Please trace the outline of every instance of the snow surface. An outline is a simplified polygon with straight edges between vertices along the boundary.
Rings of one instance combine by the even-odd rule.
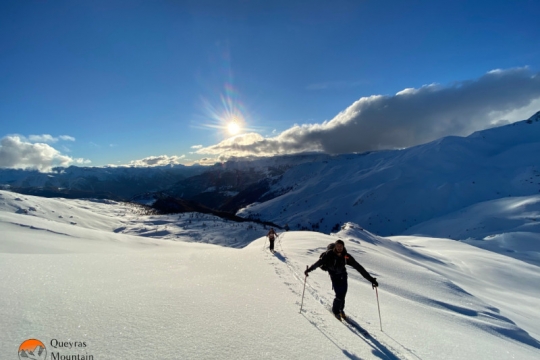
[[[446,237],[454,239],[463,239],[462,241],[482,248],[494,251],[540,266],[540,195],[523,197],[512,197],[482,202],[463,209],[412,227],[404,233],[408,235],[413,234],[428,234],[439,237]]]
[[[131,205],[106,201],[47,199],[0,191],[0,354],[14,354],[25,339],[35,338],[44,342],[49,353],[53,350],[65,354],[91,354],[97,359],[392,359],[536,359],[540,357],[540,272],[538,266],[495,252],[454,240],[416,236],[380,237],[349,222],[337,234],[329,235],[307,231],[282,233],[277,239],[275,256],[268,252],[264,229],[255,224],[227,222],[200,214],[158,216],[141,214],[141,210]],[[345,310],[370,336],[338,321],[328,311],[333,295],[328,275],[319,269],[311,273],[306,282],[303,311],[299,313],[304,282],[303,269],[316,261],[327,244],[339,238],[344,240],[349,251],[380,283],[378,291],[382,322],[381,332],[375,290],[353,269],[349,269],[349,289]],[[87,342],[86,350],[52,349],[51,339]],[[483,215],[472,210],[468,215],[472,224],[483,223]],[[529,242],[527,250],[539,251],[538,242]],[[527,199],[525,206],[535,206],[536,200]],[[483,226],[492,227],[497,223],[487,221]]]

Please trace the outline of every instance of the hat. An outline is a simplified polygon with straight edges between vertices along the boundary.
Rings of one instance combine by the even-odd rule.
[[[335,241],[335,244],[339,244],[344,245],[344,242],[340,239],[339,239]]]

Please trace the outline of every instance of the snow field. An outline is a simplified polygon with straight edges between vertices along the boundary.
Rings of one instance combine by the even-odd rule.
[[[258,236],[244,248],[223,247],[199,242],[209,242],[206,237],[196,238],[179,232],[185,224],[178,218],[132,215],[120,204],[27,197],[16,201],[17,194],[0,192],[0,340],[0,353],[14,353],[22,341],[36,337],[48,346],[51,340],[87,342],[86,352],[102,359],[181,359],[246,359],[261,358],[284,359],[536,359],[540,353],[539,326],[540,273],[536,266],[456,241],[413,236],[381,238],[349,222],[339,233],[331,236],[314,232],[285,232],[277,238],[275,255],[269,254],[266,238]],[[328,310],[333,298],[330,280],[325,272],[316,269],[307,279],[303,310],[299,314],[306,265],[313,264],[329,243],[340,237],[349,251],[380,283],[379,293],[383,332],[380,328],[375,292],[367,281],[353,269],[349,267],[349,287],[345,311],[372,335],[367,337],[355,329],[336,320]],[[168,237],[173,231],[142,236],[131,230],[147,222],[175,229],[180,236]],[[85,218],[73,224],[55,215],[61,213]],[[231,222],[221,222],[221,233],[238,231]],[[20,214],[21,200],[25,208],[33,207],[37,210]]]

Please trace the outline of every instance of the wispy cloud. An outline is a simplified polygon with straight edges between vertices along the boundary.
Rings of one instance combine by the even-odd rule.
[[[74,159],[61,153],[49,145],[42,142],[34,143],[30,142],[23,137],[14,135],[4,137],[0,141],[0,167],[7,168],[32,168],[41,171],[48,171],[55,166],[67,166],[73,162],[88,161],[83,159]]]
[[[31,135],[27,138],[32,142],[52,143],[58,141],[58,138],[55,138],[50,135],[46,134],[43,135]]]
[[[54,137],[51,135],[47,134],[43,134],[41,135],[32,135],[28,136],[28,140],[31,142],[38,143],[55,143],[59,141],[59,140],[68,141],[75,141],[75,138],[71,136],[67,135],[62,135],[58,137]]]
[[[190,147],[193,149],[199,149],[203,147],[203,145],[194,145]]]
[[[513,121],[525,119],[522,112],[540,101],[540,74],[531,72],[527,67],[514,69],[491,71],[478,79],[457,82],[447,86],[432,84],[416,89],[412,88],[403,90],[394,95],[375,95],[361,98],[331,120],[318,124],[295,125],[274,137],[266,138],[254,133],[244,134],[221,142],[215,145],[198,149],[197,154],[229,156],[269,156],[277,154],[287,154],[305,151],[319,151],[334,154],[407,147],[431,141],[448,135],[467,135],[475,131],[491,127],[500,120]]]

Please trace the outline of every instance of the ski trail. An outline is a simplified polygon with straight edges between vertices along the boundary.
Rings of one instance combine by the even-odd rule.
[[[333,326],[342,326],[334,323],[335,319],[330,319],[314,309],[308,310],[305,305],[301,315],[312,325],[333,345],[345,356],[351,359],[359,359],[363,358],[355,354],[358,351],[355,351],[341,341],[334,334],[335,331],[331,331]],[[288,270],[281,265],[284,264],[290,266],[286,258],[278,252],[271,254],[268,250],[263,248],[265,255],[265,257],[274,268],[277,275],[284,280],[284,284],[288,286],[289,290],[300,299],[302,293],[303,283],[303,279],[301,282],[302,287],[299,286],[299,282],[291,282],[287,279],[291,272],[293,276],[299,279],[297,274],[293,271],[289,272]],[[300,300],[296,300],[296,304],[300,309]]]
[[[375,329],[369,329],[367,336],[353,326],[345,322],[338,324],[331,312],[331,307],[332,301],[323,296],[308,282],[306,282],[306,295],[308,295],[320,305],[318,309],[322,307],[325,311],[321,313],[319,310],[311,308],[307,303],[305,295],[304,300],[304,308],[301,313],[309,322],[331,341],[336,345],[341,343],[332,332],[333,328],[329,328],[328,324],[344,326],[365,343],[371,347],[371,352],[373,356],[383,359],[416,359],[420,359],[416,354],[394,340],[393,342],[403,349],[405,353],[381,339],[381,335],[375,335],[371,332]],[[275,247],[280,249],[274,254],[267,253],[267,256],[272,260],[278,259],[280,261],[269,261],[276,268],[276,272],[282,279],[284,271],[278,268],[280,263],[285,265],[302,289],[304,285],[304,269],[300,269],[289,261],[283,246],[283,241],[286,235],[281,233]],[[360,352],[351,350],[344,344],[340,344],[340,348],[347,357],[357,358],[354,354]],[[294,289],[293,290],[291,282],[284,282],[294,294],[301,298],[302,291]],[[361,319],[362,318],[354,314],[351,319],[356,322],[354,319]],[[383,332],[384,336],[392,340],[390,337]],[[299,308],[300,306],[300,301],[296,301]]]

